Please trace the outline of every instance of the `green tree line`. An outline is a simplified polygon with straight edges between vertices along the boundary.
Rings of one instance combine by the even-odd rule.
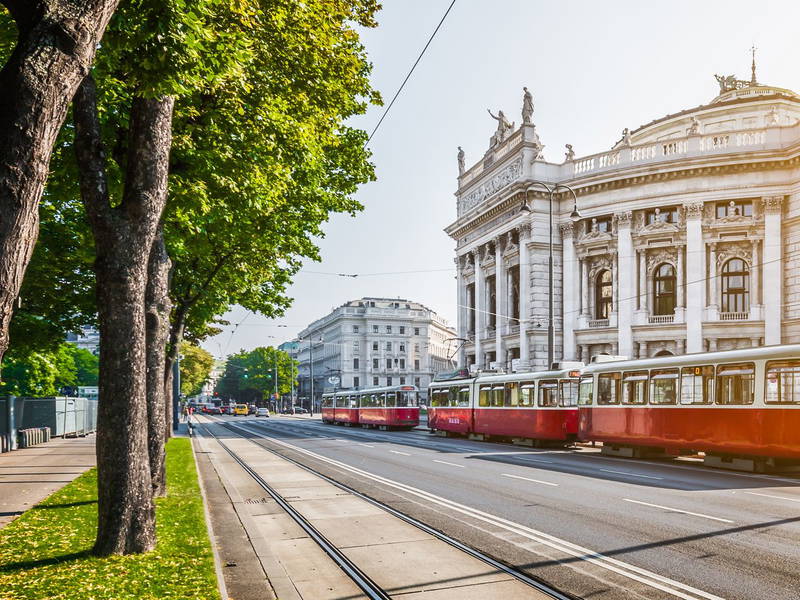
[[[272,347],[259,347],[249,351],[241,351],[228,357],[224,373],[217,383],[215,390],[221,398],[244,402],[261,404],[275,393],[281,396],[291,393],[292,389],[297,389],[298,362],[287,353]]]

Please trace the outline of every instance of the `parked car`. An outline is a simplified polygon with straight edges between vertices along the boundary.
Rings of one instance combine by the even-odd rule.
[[[294,409],[294,413],[297,414],[308,414],[309,411],[303,407],[299,406],[295,406]]]
[[[248,406],[245,404],[235,404],[231,413],[235,416],[247,416],[249,412]]]
[[[221,414],[232,415],[233,413],[233,409],[232,405],[225,405],[221,407]]]
[[[219,415],[223,414],[222,410],[220,407],[216,406],[206,406],[203,411],[207,414],[219,414]]]
[[[257,411],[258,407],[257,406],[253,404],[249,404],[248,407],[248,414],[252,414],[255,415]]]
[[[258,407],[255,414],[258,417],[269,417],[269,409],[264,407]]]

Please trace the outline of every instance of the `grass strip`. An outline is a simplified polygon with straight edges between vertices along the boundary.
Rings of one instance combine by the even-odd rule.
[[[95,469],[90,470],[0,530],[0,599],[5,600],[40,600],[44,599],[87,600],[195,599],[219,600],[212,554],[190,439],[174,438],[167,443],[167,497],[156,500],[157,548],[148,554],[99,558],[90,555],[96,533],[97,509],[97,481]]]

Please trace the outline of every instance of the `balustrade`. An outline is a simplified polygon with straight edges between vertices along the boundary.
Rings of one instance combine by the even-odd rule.
[[[749,312],[722,312],[718,314],[721,321],[730,321],[749,320]]]

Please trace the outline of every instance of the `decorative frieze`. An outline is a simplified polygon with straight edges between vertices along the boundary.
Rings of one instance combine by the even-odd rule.
[[[460,204],[459,215],[473,208],[498,191],[510,184],[519,179],[522,173],[522,157],[515,160],[472,192],[462,198]]]
[[[770,196],[762,198],[763,208],[765,214],[781,214],[782,212],[783,196]]]

